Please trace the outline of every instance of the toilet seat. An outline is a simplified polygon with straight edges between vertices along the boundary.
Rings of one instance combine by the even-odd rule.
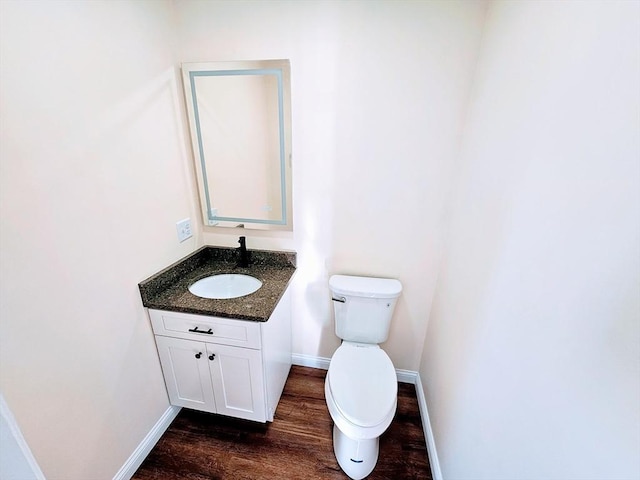
[[[340,414],[354,426],[367,427],[374,427],[390,420],[395,412],[397,397],[397,378],[394,366],[387,354],[377,345],[344,342],[333,355],[327,376],[327,384],[334,403]]]

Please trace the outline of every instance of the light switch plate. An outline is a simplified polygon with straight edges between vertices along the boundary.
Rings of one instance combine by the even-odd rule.
[[[179,242],[182,242],[191,237],[192,237],[191,222],[189,217],[185,219],[180,221],[176,223],[177,234]]]

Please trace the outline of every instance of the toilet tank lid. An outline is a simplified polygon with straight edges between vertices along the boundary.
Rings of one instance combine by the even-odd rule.
[[[367,277],[340,275],[334,275],[330,277],[329,284],[331,291],[336,294],[373,298],[395,298],[399,296],[402,290],[402,284],[397,279]]]

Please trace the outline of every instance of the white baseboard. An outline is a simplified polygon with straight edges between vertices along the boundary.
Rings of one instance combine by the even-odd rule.
[[[326,370],[328,370],[330,362],[330,358],[312,356],[308,355],[294,353],[292,356],[292,363],[295,365],[316,368]]]
[[[27,478],[35,480],[45,480],[45,477],[40,468],[23,436],[17,423],[2,394],[0,394],[0,422],[2,434],[2,446],[4,455],[1,459],[0,469],[9,477],[16,478]]]
[[[328,370],[331,358],[313,356],[302,354],[292,354],[292,363],[295,365]],[[408,370],[396,369],[397,378],[399,382],[415,384],[417,376],[417,372]]]
[[[164,413],[134,451],[125,463],[115,475],[112,480],[130,480],[139,467],[155,445],[181,410],[181,407],[174,406],[170,406]]]
[[[429,458],[433,480],[443,480],[438,458],[435,441],[428,411],[425,394],[420,377],[418,372],[416,376],[415,386],[421,417]]]
[[[408,370],[400,369],[396,369],[396,373],[398,382],[414,384],[415,385],[417,377],[417,372]]]

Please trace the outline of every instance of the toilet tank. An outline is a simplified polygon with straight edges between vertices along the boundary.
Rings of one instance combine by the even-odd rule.
[[[384,342],[388,337],[391,320],[396,302],[402,290],[402,285],[398,280],[394,279],[340,275],[333,275],[329,282],[334,307],[336,335],[343,340],[357,342],[376,344]]]

